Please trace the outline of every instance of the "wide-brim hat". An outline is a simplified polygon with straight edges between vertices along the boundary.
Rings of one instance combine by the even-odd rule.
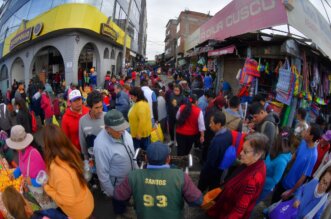
[[[10,138],[6,139],[6,143],[9,148],[17,150],[22,150],[28,146],[30,145],[33,140],[33,136],[29,133],[26,133],[24,127],[20,125],[16,125],[12,127],[11,132]]]

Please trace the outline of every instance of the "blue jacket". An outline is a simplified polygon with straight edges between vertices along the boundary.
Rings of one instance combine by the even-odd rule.
[[[207,171],[213,169],[213,170],[217,170],[221,160],[223,159],[225,152],[228,147],[232,145],[232,136],[231,131],[225,128],[224,128],[219,131],[219,132],[215,134],[214,138],[212,140],[208,150],[207,158],[206,162],[204,166],[204,170]]]
[[[115,108],[122,113],[125,118],[127,118],[127,115],[130,108],[130,103],[128,94],[123,91],[120,91],[116,96],[115,104]]]

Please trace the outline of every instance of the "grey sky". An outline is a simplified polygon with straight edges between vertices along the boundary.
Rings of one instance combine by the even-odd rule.
[[[210,12],[211,16],[215,14],[232,0],[147,0],[147,20],[148,24],[147,31],[147,47],[146,52],[149,60],[154,60],[156,54],[160,54],[164,52],[165,27],[169,19],[175,19],[179,16],[180,12],[186,9],[199,12],[206,13]],[[326,15],[320,0],[310,0],[314,6],[318,8],[323,16],[326,17]],[[329,16],[331,20],[331,8],[325,3],[324,3]],[[331,6],[331,0],[321,0],[323,1],[328,1]]]

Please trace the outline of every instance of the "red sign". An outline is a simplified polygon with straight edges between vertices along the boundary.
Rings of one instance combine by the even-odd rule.
[[[214,50],[208,52],[208,56],[219,56],[227,54],[230,54],[234,52],[235,48],[235,46],[233,45],[226,47],[220,49]]]
[[[222,40],[232,36],[235,36],[261,29],[277,25],[286,24],[287,22],[287,13],[284,5],[281,0],[234,0],[215,15],[215,16],[205,23],[200,27],[200,43],[205,41],[209,39]]]

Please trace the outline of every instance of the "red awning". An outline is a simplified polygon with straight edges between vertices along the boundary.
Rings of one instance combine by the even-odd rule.
[[[208,52],[208,56],[219,56],[227,54],[233,53],[236,47],[233,45],[230,46],[214,50]]]

